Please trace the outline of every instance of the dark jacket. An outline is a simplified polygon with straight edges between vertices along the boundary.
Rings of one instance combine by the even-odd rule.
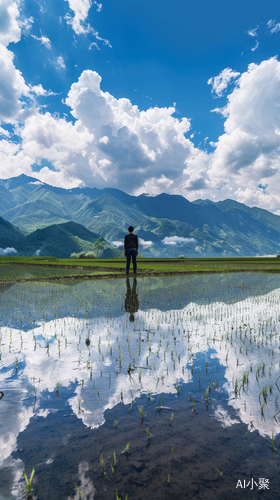
[[[124,239],[124,251],[126,252],[127,249],[130,248],[138,250],[138,236],[135,234],[131,233],[127,235],[126,235]]]

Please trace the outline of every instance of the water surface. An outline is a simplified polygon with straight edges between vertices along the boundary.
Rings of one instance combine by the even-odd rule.
[[[1,340],[0,389],[4,394],[0,402],[0,498],[24,498],[23,471],[30,475],[33,465],[35,469],[32,494],[39,499],[79,499],[78,486],[83,499],[115,499],[117,490],[122,499],[170,498],[236,498],[245,488],[254,499],[262,494],[274,499],[279,497],[279,410],[280,372],[279,363],[280,329],[280,282],[278,275],[236,274],[170,277],[55,283],[27,283],[0,285]],[[261,478],[269,488],[260,491]],[[129,452],[122,453],[129,442]],[[114,468],[114,451],[118,462]],[[104,474],[100,460],[104,459]]]

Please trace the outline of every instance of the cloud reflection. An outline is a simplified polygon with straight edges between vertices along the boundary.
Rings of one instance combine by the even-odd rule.
[[[52,396],[60,390],[68,390],[67,402],[76,416],[88,427],[97,428],[105,422],[105,410],[111,409],[123,400],[124,404],[129,404],[143,393],[149,394],[166,393],[176,394],[178,385],[191,382],[197,391],[197,378],[191,368],[197,365],[200,353],[211,360],[217,359],[217,366],[223,367],[224,373],[219,389],[225,396],[218,406],[209,406],[210,414],[224,426],[236,424],[241,421],[248,425],[248,430],[258,430],[261,435],[270,437],[279,433],[279,425],[273,417],[277,412],[279,388],[276,382],[280,373],[277,355],[279,348],[278,328],[280,312],[280,288],[263,295],[250,297],[235,303],[211,302],[207,304],[198,304],[191,302],[181,309],[160,310],[155,308],[143,310],[136,290],[127,287],[127,311],[115,317],[98,316],[87,318],[66,317],[49,321],[25,332],[8,327],[1,328],[2,354],[0,376],[0,388],[6,394],[0,403],[2,425],[0,430],[1,468],[6,468],[12,453],[16,448],[18,436],[27,426],[34,415],[44,418],[53,410]],[[224,399],[235,410],[237,419],[230,416]],[[16,469],[22,473],[22,462],[15,461]],[[129,321],[132,302],[134,321]],[[266,399],[262,392],[265,387],[267,394]],[[201,397],[203,402],[205,394],[202,390]],[[212,400],[216,391],[212,388]],[[84,469],[81,464],[81,476]]]

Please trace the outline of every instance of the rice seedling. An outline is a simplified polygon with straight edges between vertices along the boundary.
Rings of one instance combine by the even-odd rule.
[[[216,474],[215,478],[221,480],[223,479],[223,471],[219,471],[218,467],[217,469],[216,467]]]
[[[31,493],[32,489],[32,483],[35,471],[35,469],[33,466],[31,474],[29,479],[28,479],[25,471],[23,474],[23,476],[25,480],[25,484],[26,490],[28,493]]]
[[[274,449],[276,452],[277,450],[274,445],[274,433],[272,430],[272,442],[271,440],[272,454]],[[279,442],[278,445],[279,447]]]
[[[171,451],[172,461],[174,460],[174,454],[173,447],[171,447]]]
[[[210,382],[206,390],[205,397],[207,407],[209,403],[208,398],[209,391],[211,390],[212,380],[211,378],[210,381]]]
[[[74,484],[79,496],[79,500],[81,500],[82,499],[81,492],[75,482],[74,483]]]
[[[167,478],[167,483],[169,487],[170,484],[170,473],[168,473]]]
[[[99,458],[100,463],[101,465],[102,475],[105,475],[105,464],[104,459],[102,453]]]
[[[148,395],[148,399],[149,401],[153,401],[154,399],[152,396],[152,394],[150,390],[148,390],[147,397]]]
[[[278,424],[278,420],[276,418],[277,416],[280,412],[279,410],[276,414],[275,412],[275,415],[273,417]]]
[[[122,454],[126,453],[127,456],[129,453],[130,446],[130,442],[128,442],[125,448],[121,453]]]
[[[57,382],[56,387],[56,394],[59,398],[60,396],[60,391],[59,393],[60,384],[61,383]]]
[[[139,406],[138,409],[140,413],[142,422],[143,422],[144,418],[146,414],[144,414],[143,408],[143,404],[140,408]]]
[[[129,375],[130,376],[132,371],[134,370],[132,367],[132,366],[130,362],[127,370],[127,372]]]
[[[174,413],[172,413],[170,417],[170,425],[172,425],[174,416]]]
[[[235,397],[237,397],[239,393],[238,379],[236,379],[235,382],[234,387],[234,391]]]
[[[145,428],[145,431],[149,440],[152,438],[150,437],[154,437],[150,432],[148,428]]]
[[[248,387],[249,383],[249,372],[244,372],[242,378],[242,386],[244,392],[245,390],[245,386]]]
[[[116,471],[117,466],[118,462],[117,458],[116,460],[116,455],[114,450],[114,461],[112,465],[111,463],[111,469],[114,474]]]
[[[118,496],[118,492],[116,490],[116,500],[122,500],[121,497]],[[126,493],[125,498],[124,500],[128,500],[128,497]]]
[[[267,404],[267,399],[268,395],[267,390],[267,384],[262,390],[259,396],[259,399],[261,395],[262,396],[264,400],[265,404]]]

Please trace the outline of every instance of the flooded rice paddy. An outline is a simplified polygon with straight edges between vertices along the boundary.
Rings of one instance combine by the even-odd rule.
[[[40,500],[147,499],[209,499],[237,498],[246,491],[250,498],[279,498],[280,478],[280,275],[250,274],[236,274],[169,277],[52,283],[20,283],[0,285],[0,499],[36,498]],[[30,482],[33,466],[36,472]]]

